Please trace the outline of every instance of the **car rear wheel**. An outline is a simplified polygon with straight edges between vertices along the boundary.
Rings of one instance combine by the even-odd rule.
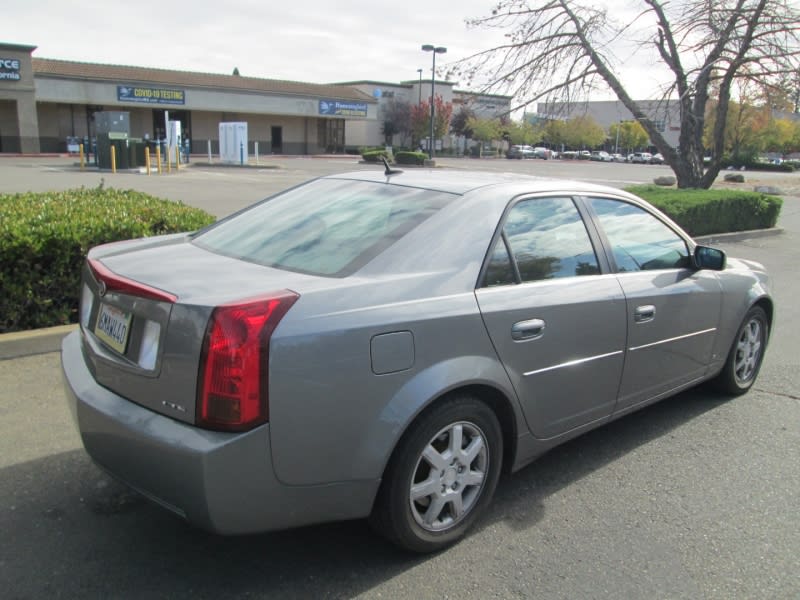
[[[768,320],[765,312],[760,306],[754,306],[747,313],[738,331],[724,367],[716,381],[717,387],[724,392],[737,395],[747,392],[756,380],[761,366],[768,339]]]
[[[417,552],[433,552],[452,544],[464,535],[490,501],[498,481],[503,453],[501,428],[495,414],[486,404],[471,396],[460,395],[452,397],[424,412],[401,439],[388,465],[370,521],[376,531],[401,547]]]

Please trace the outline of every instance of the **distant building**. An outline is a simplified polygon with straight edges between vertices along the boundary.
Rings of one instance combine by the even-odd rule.
[[[349,146],[375,146],[384,144],[382,130],[386,106],[392,101],[404,101],[413,104],[430,100],[431,81],[423,79],[393,83],[368,80],[341,82],[336,85],[349,86],[373,97],[378,103],[378,117],[376,121],[348,121],[345,125],[345,136]],[[433,90],[437,96],[441,96],[443,101],[453,103],[453,116],[463,106],[470,107],[478,118],[493,118],[510,112],[512,96],[508,96],[477,93],[455,89],[455,82],[436,80]],[[442,145],[447,149],[457,143],[453,137],[447,136]],[[402,145],[405,141],[397,134],[392,145]],[[411,144],[410,139],[404,143]]]
[[[413,103],[430,95],[430,80],[389,83],[362,81],[346,83],[320,84],[144,67],[88,63],[33,57],[36,46],[0,43],[0,153],[65,152],[79,140],[96,136],[95,113],[116,110],[129,113],[131,138],[164,139],[166,129],[165,116],[180,123],[180,136],[190,140],[192,153],[205,153],[210,144],[213,154],[219,151],[219,122],[248,122],[249,153],[253,153],[258,142],[260,154],[305,154],[339,152],[365,145],[373,146],[383,144],[381,112],[391,98],[403,99]],[[436,81],[436,92],[449,102],[472,105],[478,115],[508,111],[511,97],[479,95],[453,90],[454,83]]]
[[[615,123],[634,120],[634,116],[621,101],[590,101],[575,103],[556,102],[552,103],[537,103],[537,114],[525,118],[544,119],[551,119],[556,118],[565,119],[585,115],[591,116],[600,126],[607,130]],[[677,148],[679,142],[680,128],[680,122],[679,103],[675,100],[644,100],[637,103],[670,145]]]

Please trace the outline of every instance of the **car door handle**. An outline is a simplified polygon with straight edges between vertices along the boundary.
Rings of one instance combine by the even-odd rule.
[[[511,337],[516,341],[526,341],[540,338],[543,335],[545,327],[545,322],[540,319],[530,319],[532,320],[521,321],[514,324],[511,329]]]
[[[634,316],[635,322],[640,323],[645,323],[654,320],[656,312],[656,307],[652,305],[643,305],[636,308]]]

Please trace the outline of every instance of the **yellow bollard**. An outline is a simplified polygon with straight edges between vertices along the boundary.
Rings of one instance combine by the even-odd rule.
[[[85,163],[84,148],[83,144],[79,144],[80,165],[80,169],[81,171],[85,170]]]
[[[175,159],[176,171],[179,170],[180,160],[180,149],[178,145],[176,145],[175,148]]]
[[[111,144],[111,169],[112,173],[116,173],[116,157],[115,146]]]
[[[156,152],[157,168],[158,174],[162,174],[162,169],[161,156],[160,145],[156,145]]]
[[[146,175],[151,175],[151,158],[149,148],[146,148],[145,151]]]

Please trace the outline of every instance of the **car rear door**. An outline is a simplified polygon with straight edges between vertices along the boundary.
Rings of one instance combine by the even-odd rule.
[[[693,269],[687,242],[657,216],[631,202],[610,198],[588,198],[587,204],[596,217],[599,231],[611,253],[609,260],[615,268],[626,299],[628,339],[625,366],[616,410],[620,411],[671,392],[696,381],[704,376],[710,362],[720,314],[721,288],[716,272]]]
[[[518,200],[509,208],[495,239],[476,295],[488,333],[520,399],[528,426],[537,438],[550,438],[577,427],[609,416],[614,408],[624,364],[626,305],[619,283],[613,274],[606,274],[608,266],[603,254],[594,251],[598,241],[594,232],[590,234],[573,199],[569,197],[541,197]]]

